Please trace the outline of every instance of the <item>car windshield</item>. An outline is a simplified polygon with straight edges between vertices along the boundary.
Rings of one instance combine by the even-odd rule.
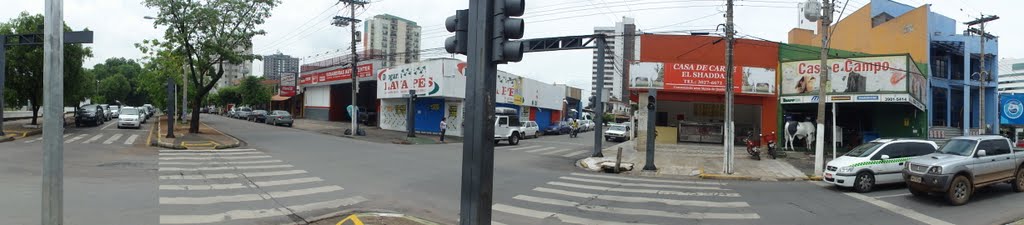
[[[273,110],[273,114],[281,116],[288,116],[291,114],[286,111],[275,110],[274,112]]]
[[[620,131],[625,131],[626,127],[625,126],[617,125],[615,126],[611,126],[609,130]]]
[[[873,142],[869,142],[869,143],[858,146],[853,149],[845,154],[843,155],[845,156],[858,157],[866,157],[870,155],[878,149],[884,143]]]
[[[80,109],[80,111],[91,112],[95,112],[96,110],[96,106],[94,105],[85,105],[87,106],[82,106]]]
[[[974,147],[978,142],[974,140],[958,139],[954,139],[946,143],[942,148],[938,150],[939,153],[966,156],[971,154]]]
[[[243,111],[250,112],[252,111],[252,110],[248,108],[243,108],[239,110]]]
[[[126,109],[122,109],[120,112],[121,115],[137,115],[139,114],[139,110],[134,108],[124,108]]]
[[[255,114],[265,114],[268,112],[264,110],[256,110],[252,112]]]

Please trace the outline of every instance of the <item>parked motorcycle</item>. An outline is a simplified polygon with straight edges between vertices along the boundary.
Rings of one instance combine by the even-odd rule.
[[[761,140],[767,143],[767,152],[770,158],[772,159],[776,159],[776,143],[775,138],[776,136],[774,131],[769,135],[761,135]]]
[[[748,132],[747,136],[743,138],[743,142],[745,143],[747,152],[751,155],[752,158],[756,160],[760,160],[760,152],[758,148],[758,144],[753,141],[752,136],[752,132]]]

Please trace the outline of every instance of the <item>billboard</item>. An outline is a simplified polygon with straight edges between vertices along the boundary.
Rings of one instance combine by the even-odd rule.
[[[867,93],[890,92],[908,92],[908,56],[882,56],[880,57],[867,57],[840,59],[828,59],[825,70],[829,73],[830,86],[826,90],[829,94],[840,93]],[[820,60],[808,60],[782,63],[780,67],[782,72],[781,95],[817,94],[820,87],[818,79],[822,70]],[[927,84],[923,77],[918,77],[918,88],[926,88]],[[924,91],[916,92],[914,97],[922,97]]]
[[[1024,102],[1024,94],[1001,94],[999,98],[1000,103],[999,106],[999,114],[1000,124],[1009,125],[1020,125],[1024,124]]]
[[[643,89],[650,88],[670,90],[702,92],[724,93],[726,80],[725,71],[726,67],[722,65],[713,65],[694,63],[632,62],[630,66],[630,87]],[[738,66],[734,69],[733,78],[733,89],[735,93],[756,94],[766,94],[771,95],[775,93],[775,69],[765,68]]]
[[[376,76],[378,86],[377,89],[377,97],[381,99],[390,98],[405,98],[408,94],[410,90],[416,91],[417,95],[428,97],[460,97],[464,96],[465,77],[462,73],[465,64],[457,60],[439,59],[395,66],[390,68],[381,69]]]
[[[296,90],[295,73],[282,73],[280,80],[280,87],[279,94],[280,96],[289,97],[296,95]]]
[[[352,79],[352,69],[348,67],[343,67],[324,71],[305,73],[300,77],[300,84],[304,85],[338,81],[344,81]],[[365,64],[358,65],[358,78],[364,78],[371,77],[374,75],[373,64],[369,63]]]

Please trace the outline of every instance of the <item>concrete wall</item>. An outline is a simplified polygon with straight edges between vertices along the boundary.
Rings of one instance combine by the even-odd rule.
[[[329,108],[310,107],[306,106],[308,107],[305,107],[305,117],[308,119],[326,121],[330,120],[329,119]]]

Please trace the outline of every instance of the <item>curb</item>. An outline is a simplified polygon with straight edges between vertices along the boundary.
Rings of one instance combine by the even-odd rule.
[[[776,182],[791,181],[799,181],[814,180],[816,177],[759,177],[751,176],[735,175],[717,174],[705,173],[703,167],[701,167],[698,177],[702,179],[719,180],[733,180],[756,181],[772,181]],[[817,180],[821,180],[821,178],[817,176]]]
[[[11,141],[12,141],[15,139],[11,136],[2,136],[4,137],[0,137],[0,143]]]
[[[226,134],[211,126],[201,121],[198,122],[221,134],[222,135],[230,137],[235,140],[235,142],[230,144],[221,145],[211,141],[213,144],[214,149],[223,149],[239,147],[241,146],[241,140],[236,137],[232,135]]]

